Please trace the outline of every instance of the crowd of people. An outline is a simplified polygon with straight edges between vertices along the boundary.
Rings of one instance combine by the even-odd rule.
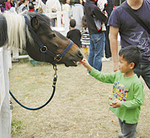
[[[70,0],[65,0],[60,2],[59,0],[37,0],[35,5],[33,1],[25,0],[20,0],[16,3],[12,0],[8,0],[4,3],[1,3],[1,11],[4,12],[4,10],[9,10],[13,7],[15,7],[17,12],[20,13],[25,10],[28,10],[33,12],[50,13],[60,11],[64,11],[68,13],[69,24],[70,29],[67,33],[66,37],[70,39],[80,48],[84,48],[85,59],[80,62],[87,69],[87,73],[99,80],[106,83],[114,83],[113,91],[113,95],[116,99],[110,105],[110,109],[119,119],[119,123],[121,128],[121,132],[118,136],[122,138],[130,137],[131,138],[135,138],[136,133],[136,129],[138,122],[141,109],[141,105],[143,104],[145,95],[143,89],[143,85],[139,78],[141,76],[150,90],[150,44],[149,40],[150,36],[149,31],[134,19],[123,7],[130,9],[135,15],[142,19],[143,22],[149,27],[150,18],[147,18],[146,13],[150,13],[150,4],[149,0],[126,0],[119,6],[115,8],[114,4],[114,0],[75,0],[73,5],[70,4]],[[102,68],[102,63],[104,60],[109,61],[112,56],[114,67],[114,72],[109,74],[104,74],[101,72]],[[121,49],[118,57],[118,33],[120,34],[121,42]],[[53,17],[52,21],[52,25],[55,26],[56,17]],[[65,22],[63,16],[62,18],[62,26]]]
[[[35,8],[36,4],[35,0],[21,0],[17,1],[13,0],[6,0],[8,1],[3,0],[1,1],[0,2],[0,12],[4,13],[2,12],[10,10],[17,12],[18,13],[24,12],[22,11],[26,10],[30,11],[35,12]]]

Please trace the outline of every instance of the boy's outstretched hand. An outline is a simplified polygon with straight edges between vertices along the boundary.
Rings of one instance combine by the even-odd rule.
[[[88,62],[86,59],[82,59],[84,60],[79,61],[83,66],[89,70],[90,73],[92,69],[92,67]]]
[[[116,100],[116,101],[112,103],[109,103],[110,106],[114,108],[120,107],[121,105],[121,101],[117,99]]]

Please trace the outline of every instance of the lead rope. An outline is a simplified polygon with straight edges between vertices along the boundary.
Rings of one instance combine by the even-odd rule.
[[[57,78],[57,66],[55,65],[53,65],[53,68],[55,72],[54,74],[53,83],[52,88],[53,86],[53,91],[49,99],[46,103],[39,107],[35,108],[30,108],[25,106],[18,101],[15,97],[9,89],[9,92],[10,94],[15,101],[21,106],[26,109],[31,110],[38,110],[42,108],[48,104],[52,99],[55,93],[56,86]]]

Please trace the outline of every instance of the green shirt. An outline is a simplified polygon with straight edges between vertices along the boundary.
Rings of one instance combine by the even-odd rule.
[[[90,76],[91,75],[98,80],[105,83],[109,83],[114,84],[113,89],[113,97],[114,95],[117,99],[121,100],[121,106],[117,108],[115,108],[109,107],[109,108],[122,122],[124,121],[125,123],[132,124],[138,123],[141,107],[140,107],[143,103],[145,94],[143,90],[143,85],[139,78],[135,75],[131,77],[128,78],[124,77],[124,73],[122,73],[119,71],[111,73],[102,73],[99,71],[93,68],[92,67],[92,71],[90,72]]]

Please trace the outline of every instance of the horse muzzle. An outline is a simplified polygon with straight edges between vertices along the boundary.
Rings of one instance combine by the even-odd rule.
[[[75,53],[77,54],[71,55],[67,55],[69,56],[65,58],[65,63],[64,63],[66,67],[73,66],[77,66],[77,62],[83,59],[83,54],[82,54],[80,49]],[[67,59],[68,59],[68,60],[67,61]]]

